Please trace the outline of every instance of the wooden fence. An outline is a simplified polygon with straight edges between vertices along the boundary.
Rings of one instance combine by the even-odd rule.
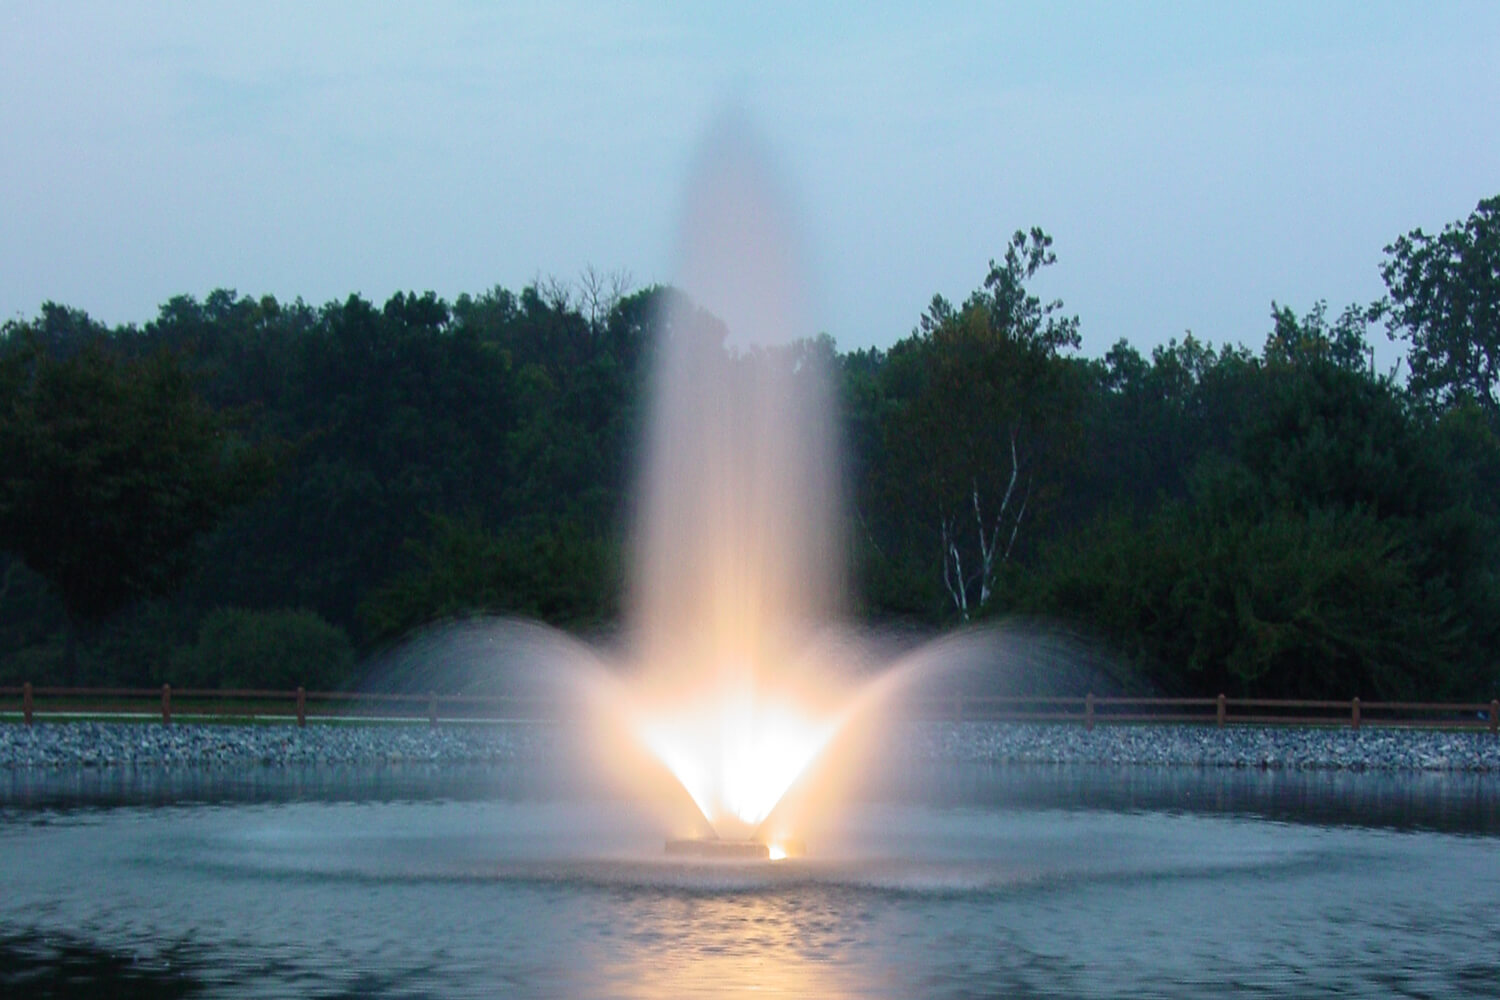
[[[165,725],[177,718],[295,719],[298,726],[305,726],[309,718],[332,720],[390,719],[440,721],[497,721],[507,719],[541,720],[556,717],[557,699],[528,696],[492,696],[356,692],[309,692],[300,687],[294,690],[242,689],[174,689],[169,683],[157,688],[87,688],[34,686],[30,682],[17,687],[0,687],[0,712],[18,712],[28,726],[36,719],[85,716],[158,718]]]
[[[545,696],[416,694],[266,690],[177,689],[35,687],[30,684],[0,688],[0,713],[19,714],[27,726],[39,717],[116,716],[156,718],[168,725],[177,717],[200,719],[215,717],[292,719],[304,727],[309,717],[330,720],[386,719],[444,721],[550,720],[559,717],[563,703]],[[1366,702],[1357,697],[1347,700],[1285,700],[1218,696],[1207,698],[997,696],[964,694],[915,700],[904,708],[917,718],[962,721],[1074,722],[1091,729],[1098,723],[1168,723],[1294,725],[1346,725],[1356,730],[1367,724],[1498,731],[1500,699],[1488,703]]]
[[[1081,697],[955,696],[940,717],[959,720],[1052,721],[1080,722],[1089,730],[1097,723],[1186,723],[1288,725],[1345,725],[1358,731],[1364,724],[1486,730],[1496,734],[1500,717],[1500,698],[1487,703],[1362,701],[1358,696],[1347,700],[1312,700],[1218,697],[1097,697],[1091,694]]]

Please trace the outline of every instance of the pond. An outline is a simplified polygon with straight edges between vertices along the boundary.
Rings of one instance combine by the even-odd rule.
[[[774,863],[728,863],[666,857],[651,817],[583,785],[517,765],[0,772],[0,993],[49,996],[981,997],[1500,996],[1500,812],[1496,776],[913,764],[869,785],[809,842],[809,857]]]

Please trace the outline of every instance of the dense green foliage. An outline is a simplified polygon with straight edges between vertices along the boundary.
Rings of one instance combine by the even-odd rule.
[[[212,611],[203,620],[195,643],[178,647],[171,656],[166,675],[183,687],[202,688],[289,690],[301,685],[313,690],[331,690],[342,686],[349,678],[354,662],[354,650],[346,633],[310,612],[293,610],[256,611],[229,608]]]
[[[49,582],[73,625],[98,623],[135,600],[170,594],[192,568],[196,540],[216,525],[225,512],[263,490],[272,470],[267,452],[242,446],[229,435],[226,420],[198,398],[176,356],[163,350],[138,359],[123,358],[106,347],[104,336],[86,321],[53,308],[38,329],[19,327],[8,331],[12,349],[0,357],[0,444],[6,473],[0,479],[0,545]],[[52,352],[43,345],[43,335],[63,323],[83,334]]]
[[[834,352],[849,465],[850,557],[859,615],[937,626],[1022,612],[1072,624],[1121,652],[1144,685],[1167,692],[1349,697],[1493,697],[1500,682],[1500,413],[1496,407],[1497,201],[1433,238],[1415,230],[1386,249],[1384,300],[1331,316],[1322,302],[1303,315],[1274,303],[1260,350],[1182,338],[1143,354],[1121,341],[1101,358],[1078,357],[1079,320],[1028,292],[1027,283],[1056,260],[1045,232],[1018,232],[961,307],[937,297],[908,337],[888,349],[838,353],[825,337],[782,350]],[[104,330],[76,311],[48,304],[36,320],[7,323],[0,341],[0,581],[0,680],[52,680],[65,670],[69,620],[95,622],[76,661],[89,682],[250,686],[337,685],[352,677],[353,651],[369,652],[431,621],[481,612],[520,613],[572,628],[609,627],[620,613],[630,484],[662,288],[611,296],[593,275],[577,293],[555,284],[457,299],[399,293],[380,307],[356,297],[318,307],[222,292],[172,299],[145,327]],[[1374,370],[1367,333],[1378,323],[1407,345],[1407,379]]]
[[[992,262],[983,286],[959,309],[936,297],[911,337],[895,345],[880,364],[872,366],[873,383],[854,398],[879,403],[880,439],[868,460],[872,476],[861,502],[868,539],[894,563],[919,576],[935,557],[951,611],[964,621],[988,611],[998,578],[1023,540],[1022,529],[1045,516],[1074,448],[1083,389],[1077,368],[1061,362],[1059,352],[1078,346],[1077,320],[1055,317],[1062,303],[1043,304],[1025,291],[1024,282],[1054,260],[1048,236],[1035,230],[1014,235],[1001,265]]]
[[[563,521],[526,532],[506,530],[496,535],[485,531],[474,518],[460,522],[434,514],[430,539],[409,544],[412,564],[371,593],[359,610],[365,634],[376,640],[396,639],[436,619],[459,617],[478,609],[524,616],[567,627],[593,627],[607,622],[617,610],[619,546],[601,535],[583,536],[574,522]]]
[[[1477,402],[1493,417],[1500,416],[1500,266],[1500,198],[1483,199],[1466,221],[1450,224],[1434,237],[1417,228],[1386,247],[1387,258],[1380,271],[1390,292],[1386,300],[1376,305],[1375,313],[1386,318],[1389,331],[1410,343],[1411,388],[1418,396],[1443,405],[1467,398]]]

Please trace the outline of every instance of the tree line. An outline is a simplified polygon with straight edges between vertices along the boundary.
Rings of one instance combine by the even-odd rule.
[[[1500,197],[1433,235],[1415,229],[1385,247],[1383,299],[1333,313],[1320,301],[1301,313],[1274,303],[1257,346],[1206,344],[1189,335],[1143,353],[1121,340],[1099,359],[1080,355],[1080,320],[1027,287],[1057,257],[1042,229],[1017,232],[962,304],[935,297],[907,337],[889,348],[843,352],[822,335],[777,350],[818,353],[837,377],[848,466],[849,556],[857,616],[934,627],[1025,615],[1076,628],[1117,652],[1128,684],[1168,693],[1389,698],[1495,696],[1500,667]],[[402,292],[378,306],[356,295],[318,307],[222,290],[171,299],[147,324],[104,327],[79,310],[51,303],[0,330],[0,682],[334,687],[355,681],[361,657],[432,621],[477,613],[522,614],[574,629],[609,629],[619,616],[631,479],[658,318],[672,288],[634,290],[591,272],[573,286],[552,282],[447,300]],[[1377,371],[1369,338],[1395,337],[1406,351],[1397,371]]]

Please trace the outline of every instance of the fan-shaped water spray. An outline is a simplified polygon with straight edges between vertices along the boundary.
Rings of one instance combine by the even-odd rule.
[[[990,645],[974,635],[883,662],[872,642],[841,624],[845,592],[841,462],[828,364],[833,354],[811,341],[794,227],[767,158],[743,124],[733,121],[712,133],[693,174],[681,231],[679,287],[656,320],[655,366],[636,500],[625,629],[608,654],[539,625],[491,623],[468,635],[490,662],[505,657],[528,664],[531,675],[559,679],[591,710],[586,727],[602,765],[627,779],[640,794],[683,806],[693,819],[674,825],[693,842],[724,840],[775,857],[800,833],[799,820],[833,801],[840,771],[858,759],[852,733],[885,693],[908,679],[973,659]]]

